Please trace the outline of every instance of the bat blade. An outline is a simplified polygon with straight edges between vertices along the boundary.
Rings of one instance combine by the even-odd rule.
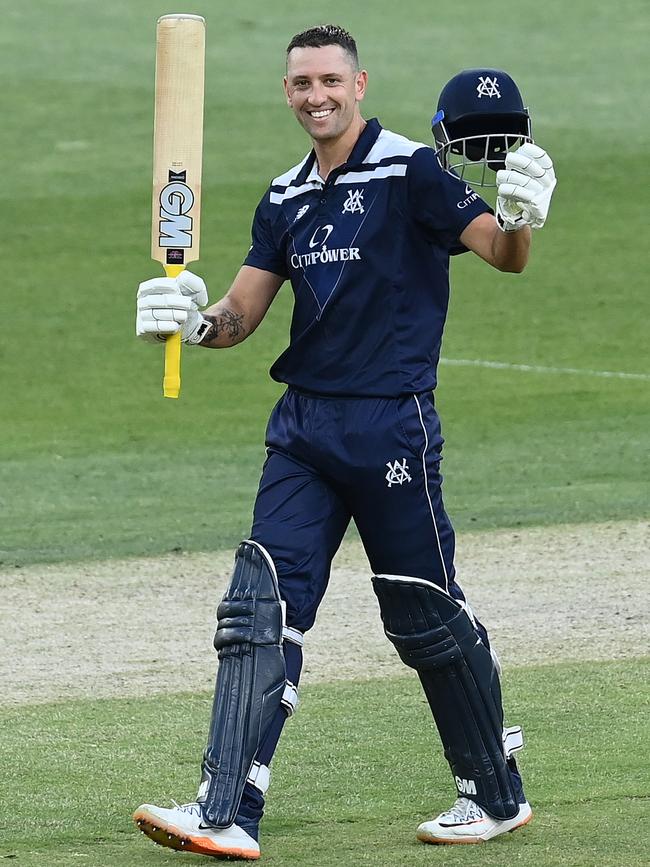
[[[157,23],[152,213],[152,258],[162,264],[168,276],[176,276],[188,263],[199,258],[205,53],[205,21],[201,16],[183,14],[163,15]],[[165,347],[165,374],[163,390],[166,397],[178,397],[180,389],[180,338],[178,334],[167,339]]]

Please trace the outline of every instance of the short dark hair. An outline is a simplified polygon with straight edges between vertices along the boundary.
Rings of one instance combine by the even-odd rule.
[[[355,69],[359,70],[359,61],[356,43],[353,37],[346,30],[339,26],[330,24],[325,24],[310,28],[294,36],[287,48],[287,57],[294,48],[315,47],[322,47],[332,45],[338,45],[348,53],[353,61]]]

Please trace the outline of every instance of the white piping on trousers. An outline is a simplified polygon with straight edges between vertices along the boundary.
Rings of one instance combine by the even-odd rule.
[[[429,489],[426,461],[426,454],[429,444],[427,431],[423,421],[420,403],[417,396],[414,393],[413,397],[417,406],[420,421],[425,438],[425,443],[422,455],[422,465],[423,469],[425,490],[430,510],[436,538],[439,553],[445,579],[445,590],[449,596],[449,579],[442,551],[438,529]]]

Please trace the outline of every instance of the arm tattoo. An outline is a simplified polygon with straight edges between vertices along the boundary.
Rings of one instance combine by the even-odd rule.
[[[246,330],[243,323],[244,319],[244,315],[235,313],[228,309],[224,309],[216,315],[203,314],[204,318],[211,323],[201,341],[202,345],[208,345],[214,341],[224,337],[228,338],[228,344],[233,345],[243,340],[246,335]]]

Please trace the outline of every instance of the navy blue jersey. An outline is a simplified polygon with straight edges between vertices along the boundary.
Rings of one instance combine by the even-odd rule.
[[[256,210],[252,230],[252,246],[244,264],[275,273],[291,281],[295,297],[289,345],[272,366],[271,376],[298,389],[324,395],[367,396],[398,396],[433,389],[449,298],[449,256],[466,250],[458,236],[476,216],[490,210],[486,203],[460,179],[442,169],[431,147],[385,130],[375,118],[367,123],[347,162],[332,171],[325,182],[321,179],[313,150],[300,164],[274,180]]]

